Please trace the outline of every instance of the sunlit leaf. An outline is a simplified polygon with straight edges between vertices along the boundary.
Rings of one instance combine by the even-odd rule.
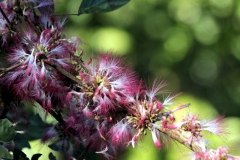
[[[13,159],[12,155],[9,153],[7,149],[1,146],[0,147],[0,159]]]
[[[117,9],[128,3],[131,0],[83,0],[79,8],[78,14],[89,13],[100,13],[109,12]]]
[[[14,137],[16,133],[13,127],[13,125],[10,121],[6,119],[2,119],[1,121],[0,119],[0,141],[3,142],[8,142],[14,139]]]

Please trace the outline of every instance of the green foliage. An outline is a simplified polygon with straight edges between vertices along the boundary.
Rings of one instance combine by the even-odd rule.
[[[13,151],[14,157],[13,156],[14,160],[16,159],[17,160],[29,160],[29,158],[27,158],[26,154],[21,151],[22,150],[14,149],[14,153]]]
[[[7,149],[1,146],[0,147],[0,159],[13,159],[12,155],[9,153]]]
[[[27,135],[29,141],[30,140],[41,139],[43,137],[44,133],[43,131],[48,127],[49,127],[49,125],[43,122],[39,115],[31,115],[30,120],[30,124],[31,124],[28,128],[26,135]]]
[[[48,147],[55,151],[61,152],[65,149],[64,148],[60,146],[55,143],[53,143],[48,146]]]
[[[13,124],[7,119],[3,119],[1,120],[0,121],[0,141],[3,142],[9,142],[14,139],[14,137],[16,133],[13,127]]]
[[[41,156],[43,154],[36,154],[32,156],[31,160],[38,160]]]
[[[21,134],[17,133],[14,139],[15,144],[15,148],[19,149],[20,150],[24,148],[31,148],[29,143],[28,140],[24,134]]]
[[[49,156],[49,160],[56,160],[56,157],[51,153],[50,152],[48,158]]]
[[[100,13],[109,12],[117,9],[128,3],[131,0],[83,0],[79,8],[78,13],[79,15],[85,13]]]

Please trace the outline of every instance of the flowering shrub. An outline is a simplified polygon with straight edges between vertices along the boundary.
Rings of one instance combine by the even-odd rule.
[[[134,72],[124,63],[124,59],[112,55],[112,52],[100,53],[88,60],[82,58],[84,52],[81,48],[81,40],[75,37],[66,38],[63,33],[66,17],[53,16],[55,3],[51,0],[5,0],[0,3],[0,18],[1,50],[6,57],[6,68],[1,68],[0,80],[1,84],[1,126],[0,130],[1,144],[0,149],[3,154],[0,153],[0,158],[12,159],[24,154],[21,150],[24,146],[17,145],[16,137],[27,133],[31,125],[30,119],[22,106],[27,104],[40,105],[46,116],[50,115],[56,119],[56,124],[41,125],[46,129],[41,137],[43,143],[50,142],[50,148],[64,153],[66,159],[84,159],[86,152],[92,152],[103,155],[108,159],[115,159],[120,151],[128,147],[136,147],[140,139],[150,130],[155,147],[160,148],[164,146],[163,140],[167,137],[172,138],[192,150],[194,159],[198,160],[203,159],[210,160],[237,159],[229,154],[227,148],[223,147],[213,150],[206,147],[206,142],[201,131],[206,131],[217,135],[226,134],[223,116],[214,120],[202,121],[196,115],[188,114],[183,120],[176,120],[174,113],[189,107],[189,103],[172,109],[173,99],[179,95],[169,96],[162,101],[156,98],[158,94],[164,94],[161,90],[166,84],[156,79],[151,87],[147,87],[139,80]],[[85,12],[84,5],[90,5],[84,0],[79,12]],[[19,125],[24,122],[24,127],[19,131]],[[114,0],[108,3],[114,5]],[[41,155],[35,155],[36,159]],[[93,11],[98,9],[93,7]]]

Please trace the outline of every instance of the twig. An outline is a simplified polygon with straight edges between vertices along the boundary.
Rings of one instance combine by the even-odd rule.
[[[212,153],[218,153],[218,151],[216,150],[210,149],[202,143],[200,142],[202,141],[196,141],[190,140],[194,137],[193,136],[190,131],[185,131],[182,129],[169,129],[162,126],[158,128],[159,131],[165,134],[174,140],[175,140],[191,150],[196,153],[204,153],[204,152],[209,150]],[[217,155],[219,156],[218,159],[225,160],[240,160],[240,157],[238,156],[236,156],[230,155],[226,153],[222,153],[221,155]]]
[[[5,74],[10,71],[22,65],[22,63],[17,63],[19,64],[16,64],[10,67],[6,68],[0,68],[0,78]]]
[[[192,138],[192,134],[190,132],[182,130],[183,129],[170,129],[163,127],[161,127],[157,129],[159,130],[159,131],[165,134],[171,138],[177,141],[185,146],[191,150],[195,152],[199,152],[202,151],[202,146],[201,148],[200,144],[195,143],[191,141],[188,140],[191,138]]]
[[[0,6],[0,11],[3,16],[8,23],[11,24],[10,20],[8,18]]]
[[[77,159],[78,160],[83,160],[83,159],[85,155],[89,149],[90,148],[90,144],[89,143],[81,154]]]
[[[79,16],[79,14],[69,13],[65,13],[67,14],[54,14],[50,16],[69,16],[74,15],[75,16]]]
[[[74,76],[66,70],[57,65],[53,62],[47,61],[48,60],[44,61],[45,63],[54,68],[62,74],[73,81],[74,82],[78,84],[82,87],[83,87],[87,90],[89,91],[90,89],[86,84],[81,81],[81,80]],[[90,92],[85,92],[85,94],[91,95],[94,93]]]

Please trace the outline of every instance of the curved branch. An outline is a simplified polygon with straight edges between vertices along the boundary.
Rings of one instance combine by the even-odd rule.
[[[10,67],[6,68],[0,68],[0,78],[8,72],[22,65],[22,63],[17,63],[19,64],[16,64]]]
[[[61,73],[62,74],[73,81],[74,82],[80,85],[80,86],[84,88],[88,91],[90,92],[85,92],[85,94],[90,95],[94,94],[93,93],[89,91],[91,90],[89,86],[86,84],[80,79],[73,75],[63,68],[53,62],[52,62],[45,60],[44,62]]]
[[[191,132],[187,131],[185,131],[182,129],[171,129],[165,128],[162,126],[158,128],[159,131],[165,134],[174,140],[175,140],[191,150],[196,153],[204,153],[207,151],[211,151],[206,153],[210,153],[214,155],[219,152],[216,150],[208,149],[205,145],[204,143],[200,143],[203,141],[199,140],[200,141],[193,140],[193,138],[197,138],[193,136]],[[226,153],[228,152],[222,152],[224,153],[219,154],[220,158],[219,156],[218,159],[225,160],[239,160],[240,158],[240,157],[236,156],[233,156]]]

